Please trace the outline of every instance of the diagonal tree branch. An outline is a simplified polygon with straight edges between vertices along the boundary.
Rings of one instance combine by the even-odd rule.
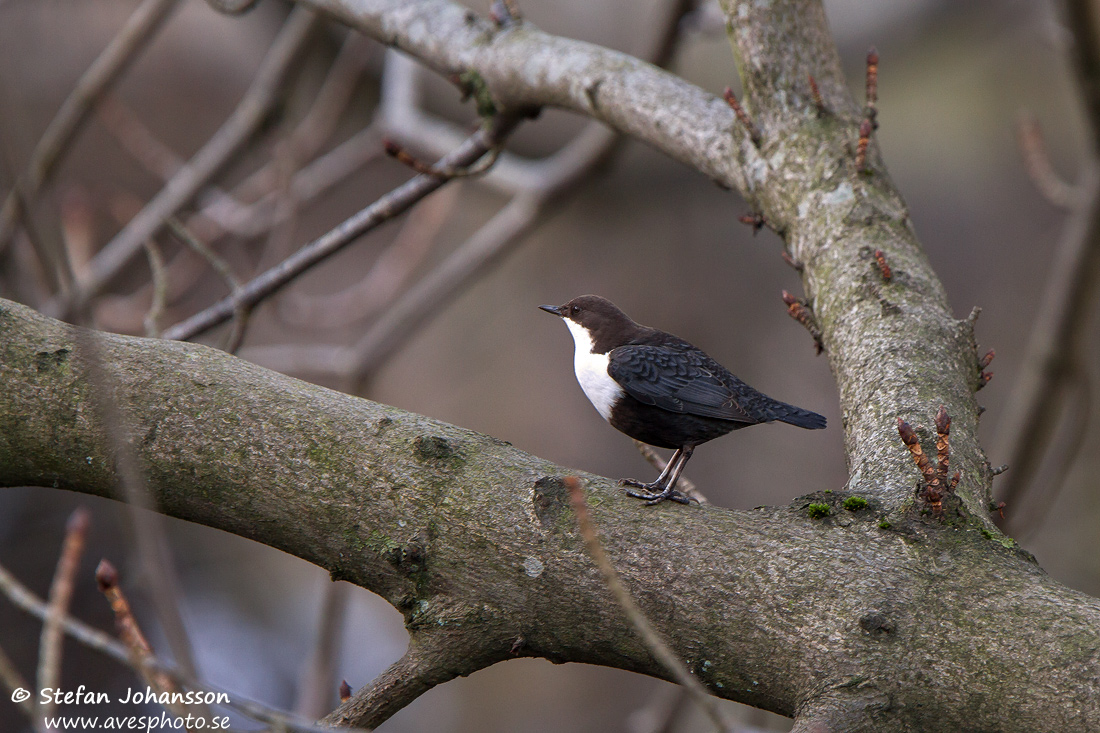
[[[292,255],[242,286],[238,291],[212,306],[165,331],[163,337],[171,339],[190,339],[222,323],[242,308],[249,309],[290,282],[306,270],[349,244],[364,233],[402,213],[414,204],[445,184],[449,179],[433,175],[420,174],[351,217],[316,240],[304,246]],[[462,166],[471,164],[497,145],[522,120],[522,115],[503,114],[470,137],[466,142],[443,159],[442,164],[449,166]]]
[[[264,59],[249,89],[234,112],[218,131],[203,147],[117,235],[91,260],[87,277],[80,283],[71,298],[54,300],[43,309],[47,312],[60,314],[76,308],[101,291],[141,249],[146,240],[161,230],[166,219],[174,215],[195,196],[210,177],[216,173],[254,132],[276,99],[283,78],[314,27],[316,16],[305,8],[297,8],[287,19]]]
[[[176,4],[176,0],[144,0],[127,20],[123,27],[108,46],[84,73],[71,94],[66,99],[33,151],[29,168],[24,179],[17,183],[6,199],[0,214],[0,252],[4,249],[19,219],[19,197],[32,201],[66,150],[97,99],[110,87],[154,35]]]

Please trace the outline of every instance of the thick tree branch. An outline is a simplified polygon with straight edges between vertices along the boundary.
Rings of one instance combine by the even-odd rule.
[[[117,391],[109,396],[127,416],[150,491],[162,512],[248,537],[307,559],[386,598],[404,613],[414,649],[442,642],[464,650],[427,681],[438,681],[518,655],[602,664],[659,676],[666,674],[632,630],[585,554],[566,498],[562,476],[577,473],[518,451],[502,441],[278,375],[204,346],[102,334],[98,351]],[[829,518],[811,519],[804,500],[785,508],[738,512],[705,507],[640,509],[607,480],[584,475],[589,506],[613,563],[646,616],[662,624],[673,650],[715,694],[792,716],[808,705],[836,698],[880,722],[851,730],[953,730],[975,726],[1002,731],[1099,727],[1100,602],[1055,583],[1007,540],[973,521],[949,523],[896,509],[886,529],[873,496],[870,510],[843,509],[843,491],[813,498],[832,503]],[[79,341],[74,328],[0,300],[0,485],[52,485],[117,498],[115,458],[95,416],[92,382],[73,353]]]
[[[745,91],[745,105],[763,134],[759,150],[738,126],[725,102],[666,72],[624,54],[542,33],[527,23],[500,28],[450,0],[308,0],[367,34],[408,52],[442,73],[474,71],[483,79],[495,100],[506,105],[554,105],[579,112],[648,142],[721,182],[738,188],[786,240],[791,255],[804,264],[803,277],[841,393],[852,490],[878,493],[893,507],[911,499],[916,476],[894,431],[897,417],[928,423],[941,403],[956,420],[955,459],[963,477],[958,491],[972,514],[984,513],[991,497],[988,464],[976,440],[977,415],[973,323],[953,318],[942,286],[917,242],[904,203],[885,175],[873,144],[868,155],[869,174],[857,173],[853,159],[861,114],[848,92],[819,0],[790,0],[762,5],[744,0],[729,0],[725,4],[735,56]],[[895,273],[886,285],[873,281],[867,265],[872,252],[881,249]],[[821,116],[808,77],[831,115]]]
[[[307,0],[308,4],[333,15],[370,36],[406,52],[446,75],[476,70],[498,104],[504,108],[548,105],[576,111],[653,145],[696,168],[726,187],[745,188],[746,181],[730,132],[735,118],[724,101],[664,70],[629,55],[590,44],[546,34],[526,22],[500,27],[452,0]]]

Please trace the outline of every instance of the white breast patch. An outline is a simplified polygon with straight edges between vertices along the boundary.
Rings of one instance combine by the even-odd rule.
[[[619,384],[610,377],[607,370],[609,359],[608,354],[593,354],[591,338],[585,329],[569,319],[564,319],[575,341],[575,352],[574,363],[576,378],[586,396],[605,420],[610,420],[611,410],[616,401],[624,394]]]

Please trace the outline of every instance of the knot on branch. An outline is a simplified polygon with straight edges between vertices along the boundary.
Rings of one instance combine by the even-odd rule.
[[[454,445],[446,438],[434,435],[421,435],[413,440],[413,452],[418,460],[425,463],[438,462],[450,463],[462,458]]]
[[[568,493],[564,482],[560,476],[544,476],[535,481],[532,499],[536,515],[541,525],[545,526],[554,524],[563,509],[568,505]]]
[[[958,471],[948,480],[950,447],[949,443],[950,419],[945,406],[941,405],[935,416],[937,461],[935,467],[924,453],[914,429],[902,418],[898,417],[898,431],[902,441],[907,447],[918,469],[922,475],[922,483],[917,492],[918,497],[930,506],[935,516],[940,517],[944,516],[943,501],[946,496],[953,495],[962,473]]]

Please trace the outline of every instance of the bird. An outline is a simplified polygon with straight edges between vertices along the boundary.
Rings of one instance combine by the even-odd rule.
[[[540,305],[540,309],[563,319],[575,342],[574,369],[578,383],[597,411],[611,426],[642,443],[675,451],[657,480],[647,483],[625,478],[618,483],[638,490],[627,489],[627,494],[653,505],[669,500],[688,505],[689,497],[674,488],[696,446],[746,426],[777,421],[808,429],[825,429],[826,417],[774,399],[750,387],[699,348],[674,335],[636,323],[609,300],[595,295],[582,295],[560,306]]]

